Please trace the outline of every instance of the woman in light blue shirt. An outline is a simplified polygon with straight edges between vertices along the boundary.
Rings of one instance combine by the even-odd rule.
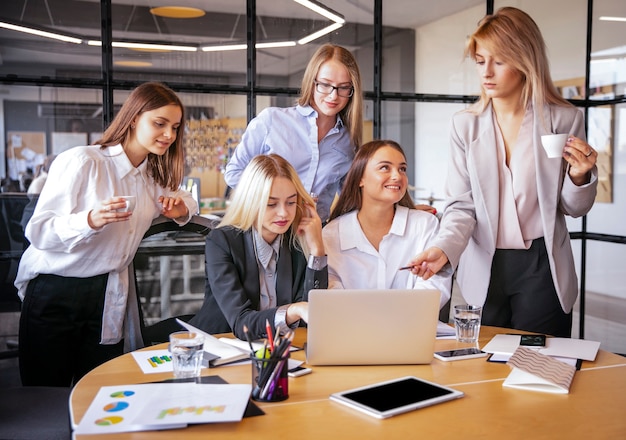
[[[346,49],[332,44],[326,44],[319,48],[309,62],[302,80],[301,95],[296,106],[287,108],[270,107],[264,110],[250,122],[225,171],[225,181],[231,187],[235,188],[245,167],[256,155],[274,153],[283,157],[295,168],[306,190],[317,198],[317,210],[323,222],[328,219],[331,205],[335,196],[341,189],[342,183],[362,138],[363,102],[360,72],[354,56]]]

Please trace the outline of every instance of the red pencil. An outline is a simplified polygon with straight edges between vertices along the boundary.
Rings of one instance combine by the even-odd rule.
[[[266,319],[266,331],[270,346],[270,349],[273,353],[274,349],[274,342],[272,330],[268,319]]]

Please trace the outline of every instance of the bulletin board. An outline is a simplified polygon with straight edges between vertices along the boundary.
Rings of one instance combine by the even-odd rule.
[[[8,174],[13,180],[18,180],[20,174],[29,168],[34,172],[37,165],[42,164],[46,156],[46,132],[7,131],[7,152]]]

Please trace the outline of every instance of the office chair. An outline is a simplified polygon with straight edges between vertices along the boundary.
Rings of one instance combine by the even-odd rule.
[[[140,315],[140,322],[143,341],[146,346],[166,341],[168,336],[171,332],[181,330],[180,326],[175,322],[175,318],[166,317],[160,321],[152,324],[146,324],[146,308],[151,302],[152,292],[162,297],[161,286],[157,289],[142,289],[137,278],[137,269],[146,268],[148,256],[203,255],[205,250],[204,243],[204,238],[220,221],[219,217],[206,218],[202,216],[194,215],[186,225],[180,226],[172,220],[162,216],[155,219],[150,227],[143,237],[144,241],[135,256],[133,263],[134,268],[131,272],[131,282],[135,282]],[[161,240],[150,240],[159,233],[167,235]],[[187,321],[193,315],[180,316]]]
[[[21,301],[17,294],[17,290],[14,285],[17,270],[21,256],[29,244],[24,235],[24,229],[33,212],[38,199],[38,195],[28,195],[24,193],[0,193],[0,313],[20,314],[21,306]],[[13,330],[9,328],[10,319],[3,317],[0,338],[6,338],[6,348],[0,349],[0,360],[18,356],[17,343],[17,329]]]
[[[16,387],[3,389],[6,398],[0,400],[0,439],[25,440],[41,439],[52,440],[71,440],[71,433],[69,407],[70,387],[45,387],[36,386],[32,387]]]

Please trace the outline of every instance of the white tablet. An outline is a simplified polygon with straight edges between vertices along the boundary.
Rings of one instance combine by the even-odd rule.
[[[378,418],[386,418],[409,411],[462,397],[462,392],[415,377],[408,376],[345,391],[331,394],[330,399],[348,406]]]

